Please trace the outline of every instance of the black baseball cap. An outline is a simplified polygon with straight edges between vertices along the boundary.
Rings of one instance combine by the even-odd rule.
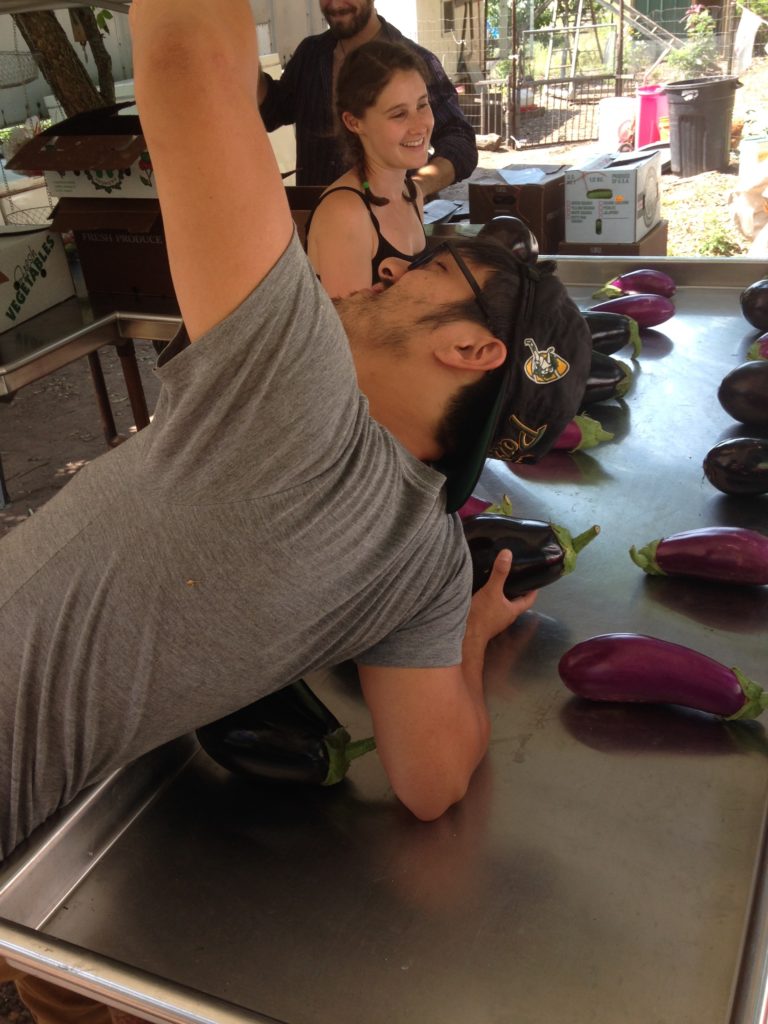
[[[493,334],[506,344],[507,352],[505,362],[498,372],[498,388],[479,433],[458,459],[436,467],[446,474],[446,504],[448,513],[457,511],[471,495],[488,457],[512,462],[535,461],[548,452],[581,405],[591,362],[592,342],[588,326],[557,275],[555,261],[536,262],[535,251],[529,260],[510,255],[510,269],[517,273],[519,285],[510,299],[516,305],[506,329],[494,329],[494,318],[458,247],[448,239],[413,262],[412,267],[421,266],[443,249],[450,251],[469,284]],[[495,240],[490,234],[491,244],[504,245],[503,239]]]

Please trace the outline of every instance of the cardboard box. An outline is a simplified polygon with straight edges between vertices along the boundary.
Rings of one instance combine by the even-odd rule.
[[[153,170],[135,107],[130,102],[83,113],[53,125],[24,145],[7,164],[10,169],[30,173],[43,173],[50,194],[55,197],[96,198],[156,198]]]
[[[541,253],[555,253],[564,236],[564,206],[566,166],[561,164],[526,165],[520,164],[490,172],[486,178],[468,185],[469,217],[470,223],[485,224],[496,215],[513,215],[523,220],[537,238]]]
[[[135,107],[129,103],[87,112],[54,125],[25,144],[10,161],[14,169],[43,172],[49,192],[59,200],[52,217],[54,231],[72,231],[89,299],[97,314],[122,309],[177,314],[179,310],[172,281],[153,173]]]
[[[2,226],[0,233],[0,334],[10,329],[74,295],[74,286],[61,236],[52,230],[13,226]]]
[[[625,154],[607,154],[593,158],[579,166],[569,168],[565,175],[565,240],[569,243],[595,242],[601,244],[619,244],[636,242],[643,238],[661,220],[660,197],[661,154],[656,151],[640,158]]]
[[[668,222],[662,219],[657,225],[640,240],[636,242],[609,244],[598,242],[572,243],[568,242],[562,242],[559,249],[559,255],[610,256],[667,256]]]
[[[100,314],[120,309],[127,311],[148,311],[167,314],[178,314],[179,310],[171,275],[159,204],[157,199],[115,199],[111,200],[63,198],[59,200],[52,218],[52,226],[59,231],[72,231],[89,300],[96,313]]]

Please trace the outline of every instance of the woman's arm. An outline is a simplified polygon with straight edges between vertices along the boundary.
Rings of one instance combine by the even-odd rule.
[[[343,298],[357,291],[372,287],[372,261],[377,245],[377,239],[366,204],[360,196],[350,191],[339,191],[329,195],[320,202],[313,215],[307,240],[308,256],[324,288],[332,298]]]

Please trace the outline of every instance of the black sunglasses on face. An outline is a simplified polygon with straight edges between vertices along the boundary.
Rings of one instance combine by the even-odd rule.
[[[415,258],[408,267],[408,271],[421,268],[430,263],[438,256],[446,251],[450,253],[462,274],[472,290],[477,304],[483,315],[489,328],[493,331],[493,320],[489,307],[484,298],[479,284],[453,242],[446,240]],[[516,254],[515,259],[520,279],[521,287],[519,298],[519,327],[523,327],[531,319],[535,292],[535,282],[538,278],[537,270],[533,268],[523,259]]]
[[[476,301],[487,323],[491,322],[490,310],[484,300],[480,286],[461,255],[451,241],[446,240],[432,249],[426,251],[414,259],[408,267],[408,271],[422,268],[446,251],[450,253],[459,269],[472,290]]]

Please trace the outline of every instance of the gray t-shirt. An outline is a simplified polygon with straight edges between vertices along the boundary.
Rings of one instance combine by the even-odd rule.
[[[280,261],[241,306],[192,346],[158,363],[161,391],[152,425],[121,446],[88,464],[44,507],[0,542],[0,858],[80,790],[150,749],[234,710],[314,670],[353,658],[372,665],[430,667],[458,664],[470,592],[470,566],[459,519],[444,512],[443,476],[415,458],[369,416],[341,324],[294,238]]]

